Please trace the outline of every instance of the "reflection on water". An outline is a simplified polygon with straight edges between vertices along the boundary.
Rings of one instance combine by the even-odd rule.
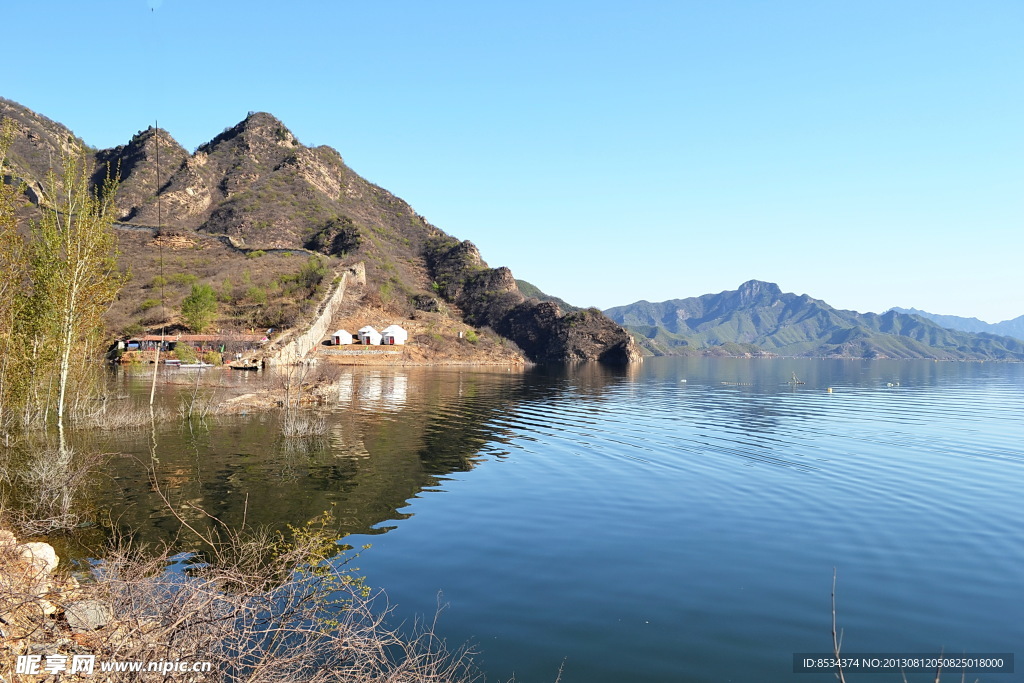
[[[476,463],[478,447],[488,436],[470,437],[469,433],[480,425],[477,416],[499,409],[511,399],[506,387],[518,382],[507,373],[426,373],[417,370],[392,372],[374,370],[342,372],[332,392],[336,399],[329,407],[329,431],[324,437],[283,438],[276,412],[220,417],[208,424],[158,424],[155,470],[161,487],[173,501],[177,513],[194,522],[202,522],[206,513],[233,525],[241,522],[278,528],[314,517],[334,505],[343,533],[375,533],[381,531],[379,524],[404,518],[401,509],[424,488],[436,486],[437,476],[470,469]],[[119,434],[114,445],[119,453],[108,468],[109,486],[103,486],[99,502],[112,511],[119,527],[148,540],[173,538],[178,525],[157,491],[147,483],[147,469],[151,461],[150,433]],[[260,389],[250,373],[227,375],[221,389],[227,391],[247,390]],[[138,393],[144,384],[138,377],[119,377],[124,394]],[[175,406],[181,387],[167,382],[161,386],[163,401]],[[436,428],[441,414],[451,418],[445,429]],[[439,433],[446,434],[437,448],[433,447]],[[416,405],[407,406],[411,394]],[[421,379],[410,383],[410,374]]]
[[[204,524],[203,510],[230,524],[251,523],[276,527],[304,522],[333,505],[344,533],[374,537],[360,564],[374,585],[385,586],[405,619],[434,610],[438,590],[450,604],[445,633],[456,642],[474,638],[494,679],[552,680],[565,660],[564,681],[789,680],[792,652],[830,650],[828,597],[833,567],[839,567],[841,616],[850,651],[1012,651],[1024,638],[1024,597],[1016,583],[1024,552],[1019,536],[1024,480],[1024,366],[1004,364],[810,360],[656,359],[625,369],[588,365],[527,370],[345,369],[335,383],[326,436],[284,440],[275,413],[217,418],[207,429],[161,424],[156,435],[159,480],[179,514]],[[146,539],[172,539],[179,526],[146,478],[151,436],[142,432],[106,445],[124,454],[112,462],[100,497],[118,526]],[[224,379],[222,391],[259,391],[263,379],[249,373]],[[122,375],[120,392],[130,394],[149,384]],[[184,384],[163,386],[163,400],[173,403]],[[805,384],[789,384],[794,372]]]

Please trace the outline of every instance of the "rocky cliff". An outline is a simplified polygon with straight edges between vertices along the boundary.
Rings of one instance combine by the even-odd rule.
[[[516,343],[532,359],[544,362],[565,362],[595,360],[611,363],[626,363],[640,361],[640,352],[627,332],[596,309],[578,310],[565,314],[555,302],[526,298],[519,290],[516,280],[508,268],[488,268],[476,248],[470,241],[459,242],[447,236],[437,236],[429,242],[426,251],[428,264],[443,297],[461,307],[472,324],[489,326]]]

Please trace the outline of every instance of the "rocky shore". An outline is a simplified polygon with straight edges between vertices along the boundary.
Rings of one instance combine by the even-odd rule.
[[[111,606],[99,597],[96,584],[81,585],[69,572],[58,570],[60,559],[51,545],[43,542],[20,542],[9,530],[0,530],[0,664],[0,678],[12,682],[17,672],[19,682],[52,680],[58,672],[63,680],[103,680],[80,671],[72,676],[72,663],[76,657],[83,662],[110,653],[119,641],[129,636],[125,625],[114,625]],[[15,670],[20,656],[24,668],[29,661],[35,664],[28,669],[31,673]]]

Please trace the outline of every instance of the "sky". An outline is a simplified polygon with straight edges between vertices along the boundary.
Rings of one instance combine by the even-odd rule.
[[[256,110],[274,113],[304,144],[333,146],[353,170],[404,199],[438,228],[478,246],[486,260],[572,303],[605,307],[720,292],[758,278],[850,310],[882,312],[893,305],[997,321],[1024,315],[1024,4],[1018,0],[817,2],[739,0],[480,2],[390,0],[385,3],[143,0],[45,2],[4,4],[5,65],[0,74],[0,94],[66,125],[93,147],[113,147],[156,121],[190,151]]]

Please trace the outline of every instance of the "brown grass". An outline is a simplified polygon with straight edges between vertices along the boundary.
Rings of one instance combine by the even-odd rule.
[[[105,317],[111,335],[130,329],[158,330],[161,326],[173,327],[183,325],[179,314],[182,301],[190,294],[192,284],[209,284],[218,295],[218,317],[212,325],[213,329],[239,330],[289,326],[310,313],[318,298],[296,288],[288,279],[297,274],[308,261],[310,255],[301,250],[285,253],[269,253],[252,258],[212,237],[196,234],[190,235],[193,246],[181,249],[161,248],[160,241],[148,230],[119,229],[118,234],[120,253],[119,262],[131,276]],[[153,300],[164,301],[162,305],[143,305]],[[327,259],[328,270],[336,264],[336,259]]]
[[[328,515],[292,531],[289,537],[256,532],[237,534],[220,527],[218,533],[204,537],[207,544],[206,561],[183,566],[167,547],[154,553],[118,545],[96,566],[90,583],[51,581],[56,587],[44,597],[36,594],[38,580],[21,586],[14,582],[0,582],[0,606],[34,615],[39,627],[22,629],[16,640],[6,642],[10,661],[27,651],[66,652],[70,642],[77,653],[95,654],[97,661],[141,662],[143,671],[83,676],[81,680],[128,681],[161,680],[336,683],[463,682],[478,680],[465,649],[450,651],[431,624],[422,625],[409,635],[387,624],[389,612],[383,594],[372,595],[349,565],[354,556],[343,554],[330,533]],[[87,599],[109,607],[109,623],[94,631],[75,630],[65,618],[69,606]],[[211,662],[209,673],[144,673],[149,664],[166,661]],[[52,617],[43,616],[44,610],[25,609],[34,601],[46,601],[58,607]]]

